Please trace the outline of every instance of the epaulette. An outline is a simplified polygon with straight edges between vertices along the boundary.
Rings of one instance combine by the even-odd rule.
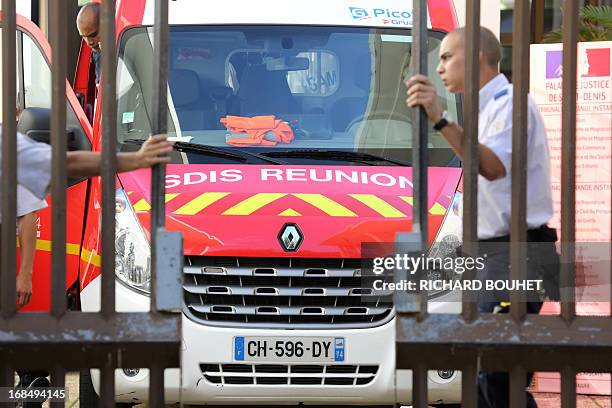
[[[502,90],[494,95],[494,100],[496,100],[503,96],[507,95],[508,93],[508,88],[506,88]]]

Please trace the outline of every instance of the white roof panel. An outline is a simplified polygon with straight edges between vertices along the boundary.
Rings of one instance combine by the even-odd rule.
[[[169,4],[169,21],[171,25],[208,24],[266,24],[299,25],[354,26],[383,27],[412,27],[412,1],[401,0],[379,0],[375,2],[371,0],[291,0],[287,1],[271,0],[225,0],[217,2],[198,0],[171,0]],[[152,25],[154,20],[154,0],[147,0],[143,21],[143,25]]]

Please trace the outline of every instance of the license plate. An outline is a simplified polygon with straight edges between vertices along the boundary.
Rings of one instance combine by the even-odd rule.
[[[294,337],[290,338],[282,337],[270,337],[238,336],[234,338],[234,359],[237,361],[265,361],[269,362],[276,361],[305,362],[344,362],[345,358],[345,339],[342,337]]]

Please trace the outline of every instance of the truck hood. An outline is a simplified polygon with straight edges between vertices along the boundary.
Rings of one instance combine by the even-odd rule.
[[[166,187],[166,226],[168,230],[182,231],[185,255],[276,257],[297,256],[301,257],[346,258],[359,257],[362,242],[393,242],[396,233],[410,231],[412,227],[412,207],[413,193],[411,168],[374,166],[245,166],[177,164],[167,166]],[[461,175],[460,168],[430,168],[428,197],[429,219],[429,239],[433,240],[450,205]],[[151,170],[140,170],[118,176],[145,231],[149,235]],[[297,249],[289,252],[282,245],[279,236],[287,224],[295,224],[303,237]]]

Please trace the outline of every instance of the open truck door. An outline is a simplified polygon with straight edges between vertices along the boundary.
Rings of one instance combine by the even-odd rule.
[[[17,130],[22,133],[40,142],[51,143],[51,102],[52,88],[50,64],[52,60],[51,49],[46,37],[35,24],[18,14],[17,19],[16,46],[16,71],[17,107],[3,107],[16,110]],[[87,179],[74,179],[68,181],[67,199],[66,262],[66,288],[74,285],[78,278],[87,193]],[[22,311],[46,311],[50,308],[51,234],[51,201],[49,196],[47,200],[49,207],[39,212],[37,223],[38,228],[33,280],[33,294],[30,302]],[[67,112],[66,127],[69,150],[92,150],[92,128],[70,85],[66,81],[66,106]]]

